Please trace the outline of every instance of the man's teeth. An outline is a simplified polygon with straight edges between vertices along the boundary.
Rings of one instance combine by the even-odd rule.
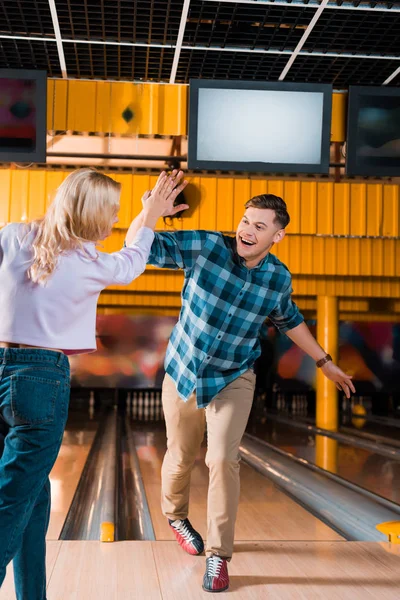
[[[242,243],[244,243],[246,245],[253,245],[256,243],[249,240],[247,240],[243,238],[241,238]]]

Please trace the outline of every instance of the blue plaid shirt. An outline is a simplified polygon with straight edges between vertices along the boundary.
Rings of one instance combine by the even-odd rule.
[[[182,293],[182,306],[179,320],[171,335],[165,359],[165,370],[175,382],[180,396],[185,402],[195,389],[199,408],[207,406],[218,393],[222,389],[250,368],[261,353],[258,334],[267,316],[282,333],[299,325],[304,320],[297,307],[291,299],[292,288],[290,271],[272,254],[268,254],[254,269],[248,269],[236,251],[236,239],[217,232],[203,231],[179,231],[175,232],[156,233],[148,263],[159,267],[171,269],[183,269],[185,277]]]

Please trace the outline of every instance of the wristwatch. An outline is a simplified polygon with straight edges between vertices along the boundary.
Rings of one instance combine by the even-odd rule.
[[[328,354],[327,355],[316,362],[316,366],[319,368],[326,364],[328,362],[332,361],[332,357]]]

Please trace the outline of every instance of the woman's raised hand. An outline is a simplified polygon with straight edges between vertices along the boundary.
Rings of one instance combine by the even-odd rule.
[[[153,217],[159,218],[161,217],[172,216],[181,211],[190,207],[184,203],[174,207],[175,198],[184,190],[188,182],[183,179],[184,173],[179,170],[174,170],[169,176],[164,170],[158,178],[153,190],[147,192],[142,196],[142,201],[144,212]]]

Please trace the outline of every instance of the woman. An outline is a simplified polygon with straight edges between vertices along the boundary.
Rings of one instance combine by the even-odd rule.
[[[142,227],[132,244],[113,254],[98,252],[95,245],[110,234],[119,210],[120,184],[103,174],[91,169],[81,169],[70,174],[58,189],[54,201],[43,219],[29,224],[12,223],[0,230],[0,588],[4,579],[7,565],[14,558],[14,578],[18,600],[46,600],[45,539],[50,513],[50,488],[48,476],[58,454],[66,422],[69,398],[69,365],[67,355],[96,350],[95,333],[96,306],[100,292],[109,285],[129,283],[144,271],[154,236],[153,232],[158,218],[174,212],[173,204],[177,195],[184,189],[186,182],[181,183],[182,173],[161,174],[153,191],[146,194],[145,216]]]

